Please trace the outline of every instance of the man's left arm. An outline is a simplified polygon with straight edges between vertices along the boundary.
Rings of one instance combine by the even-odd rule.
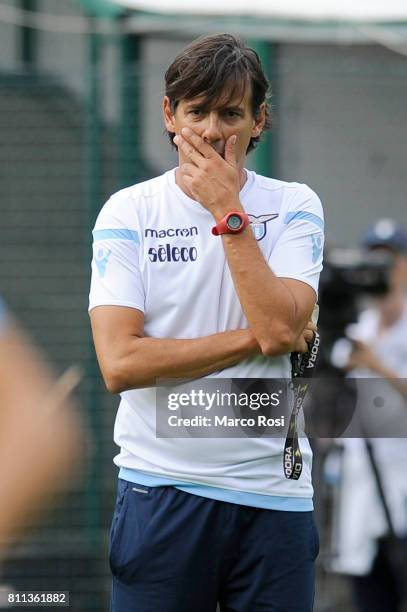
[[[242,234],[234,235],[224,235],[222,239],[229,266],[237,294],[250,326],[262,350],[263,354],[271,356],[290,353],[298,342],[303,331],[311,317],[316,300],[316,293],[311,286],[299,280],[288,278],[277,277],[265,259],[250,228],[247,228]],[[306,352],[307,348],[304,340],[302,350]]]
[[[302,217],[293,215],[292,222],[283,233],[274,249],[279,251],[280,270],[274,270],[273,259],[267,263],[249,225],[241,234],[223,234],[222,239],[229,266],[240,303],[263,354],[271,356],[290,353],[295,345],[298,351],[298,341],[311,316],[317,298],[316,287],[321,266],[323,234],[321,226],[310,229],[307,217],[302,210]],[[207,143],[190,130],[183,130],[174,140],[191,162],[182,165],[180,169],[184,181],[195,198],[213,214],[215,223],[219,222],[231,210],[245,211],[239,199],[240,184],[234,148],[236,139],[232,136],[226,143],[224,159]],[[312,243],[313,231],[318,237],[318,246]],[[308,219],[318,219],[317,215],[308,212]],[[309,284],[300,278],[312,278],[314,282]],[[309,262],[317,252],[317,261]],[[302,351],[307,349],[304,339]]]

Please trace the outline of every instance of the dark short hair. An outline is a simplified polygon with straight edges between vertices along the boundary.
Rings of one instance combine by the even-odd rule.
[[[165,73],[165,94],[169,97],[172,113],[176,110],[178,103],[182,100],[188,100],[200,96],[204,96],[204,104],[210,106],[219,101],[227,91],[228,96],[226,102],[240,95],[243,99],[247,87],[250,86],[252,111],[254,117],[258,116],[262,104],[266,101],[266,119],[264,130],[271,129],[271,112],[269,104],[270,94],[270,85],[263,71],[258,54],[252,49],[246,46],[243,41],[229,34],[219,34],[201,37],[193,41],[181,52],[176,57]],[[247,151],[254,149],[261,137],[251,138]],[[174,133],[168,132],[172,145],[175,146],[173,142]]]

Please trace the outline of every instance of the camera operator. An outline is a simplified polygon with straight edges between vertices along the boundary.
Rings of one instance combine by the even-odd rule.
[[[387,551],[384,536],[390,531],[364,439],[355,438],[342,440],[344,449],[337,521],[337,556],[333,565],[335,570],[351,576],[356,604],[360,612],[397,612],[401,610],[403,597],[400,587],[401,581],[392,558]],[[382,251],[390,255],[392,262],[388,293],[373,299],[371,306],[360,314],[358,322],[349,328],[348,335],[352,341],[353,349],[346,367],[350,375],[355,378],[381,378],[384,385],[389,387],[391,402],[387,402],[381,409],[392,412],[407,410],[407,386],[402,378],[407,378],[407,235],[403,228],[390,219],[382,219],[369,229],[363,239],[363,247],[370,251]],[[407,440],[399,438],[376,438],[370,441],[395,533],[399,536],[405,535],[407,531],[407,478],[404,471],[407,461]]]

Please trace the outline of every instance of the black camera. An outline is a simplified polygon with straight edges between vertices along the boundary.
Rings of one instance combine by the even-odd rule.
[[[390,284],[390,273],[393,262],[391,255],[381,251],[370,251],[366,252],[358,250],[340,249],[330,249],[325,255],[324,268],[321,274],[319,296],[320,314],[319,325],[325,342],[332,344],[337,339],[344,336],[346,328],[349,324],[355,322],[360,310],[359,303],[362,296],[384,296],[389,290]]]
[[[361,300],[367,296],[383,296],[388,293],[390,286],[390,274],[393,263],[391,255],[381,251],[364,252],[359,250],[333,249],[325,253],[323,274],[321,274],[319,296],[320,316],[318,325],[321,337],[321,347],[318,363],[318,383],[314,385],[311,393],[312,397],[306,412],[307,429],[322,437],[338,437],[345,431],[354,414],[357,398],[355,380],[346,376],[346,372],[332,361],[332,350],[338,340],[346,337],[346,328],[352,323],[356,322],[361,308]]]

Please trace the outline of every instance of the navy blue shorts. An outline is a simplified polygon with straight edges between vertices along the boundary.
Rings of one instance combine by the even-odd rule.
[[[178,490],[170,486],[148,487],[120,480],[110,536],[110,565],[113,576],[111,612],[215,612],[219,602],[221,612],[312,612],[314,589],[314,562],[318,552],[319,542],[312,512],[296,512],[259,509],[205,498]]]

